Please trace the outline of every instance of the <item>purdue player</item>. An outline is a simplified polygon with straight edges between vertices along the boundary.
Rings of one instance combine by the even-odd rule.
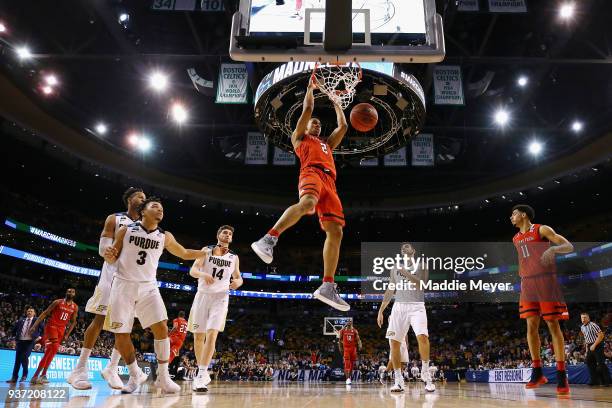
[[[386,337],[390,340],[391,354],[395,377],[395,384],[389,391],[394,392],[403,392],[405,388],[401,370],[400,346],[411,326],[417,338],[419,351],[422,361],[420,377],[426,383],[425,390],[429,392],[435,391],[435,387],[429,374],[429,365],[430,345],[428,337],[427,318],[424,302],[424,294],[419,282],[428,280],[428,270],[421,268],[415,271],[394,269],[391,271],[390,282],[395,283],[408,280],[416,283],[416,290],[393,290],[387,289],[377,317],[377,322],[380,328],[384,321],[384,311],[395,294],[395,300],[390,317]],[[412,259],[415,253],[414,248],[408,243],[404,243],[401,248],[401,253]]]
[[[88,379],[87,361],[103,327],[109,301],[111,284],[116,266],[104,262],[98,282],[93,295],[87,302],[85,311],[96,315],[85,331],[79,361],[66,381],[78,390],[91,389],[91,384]],[[139,219],[139,208],[146,198],[145,193],[139,188],[131,187],[125,191],[122,199],[127,208],[127,212],[113,213],[106,218],[99,245],[99,253],[103,258],[105,249],[112,245],[116,232],[122,227],[133,223]],[[109,365],[100,373],[112,389],[121,389],[123,384],[117,372],[118,364],[121,356],[117,349],[113,348]]]
[[[151,328],[154,338],[154,347],[158,362],[158,373],[155,385],[169,393],[178,392],[181,388],[169,378],[168,363],[170,355],[170,342],[168,337],[167,312],[157,285],[156,275],[159,259],[165,249],[177,257],[188,260],[196,259],[205,255],[205,251],[186,249],[178,243],[170,232],[165,232],[158,227],[163,218],[163,206],[158,198],[150,197],[142,203],[139,213],[141,220],[126,227],[120,227],[112,246],[105,250],[105,259],[109,264],[117,263],[112,285],[109,305],[104,328],[115,333],[115,345],[128,366],[129,374],[129,381],[121,390],[125,393],[133,393],[147,380],[147,375],[136,365],[134,348],[130,336],[134,319],[137,316],[143,328]]]
[[[198,368],[198,375],[193,379],[192,389],[197,392],[207,392],[207,386],[212,381],[207,370],[215,351],[215,344],[218,333],[224,330],[228,308],[229,298],[228,289],[234,290],[240,287],[243,282],[240,273],[238,256],[229,250],[229,245],[232,241],[234,228],[228,225],[222,225],[217,232],[217,244],[203,249],[206,253],[206,257],[196,260],[190,270],[190,275],[198,279],[198,289],[189,315],[188,330],[194,334],[194,346]]]

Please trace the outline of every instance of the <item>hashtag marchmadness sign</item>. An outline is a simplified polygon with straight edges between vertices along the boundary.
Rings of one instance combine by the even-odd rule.
[[[462,83],[462,76],[460,66],[448,65],[442,65],[434,67],[434,84],[435,96],[434,103],[437,105],[465,105]]]
[[[220,69],[216,99],[216,103],[235,104],[246,104],[247,102],[248,76],[245,64],[222,64]]]
[[[489,11],[499,13],[527,13],[527,8],[525,0],[489,0]]]

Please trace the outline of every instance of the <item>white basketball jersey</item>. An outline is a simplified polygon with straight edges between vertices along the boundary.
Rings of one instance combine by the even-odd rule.
[[[113,264],[109,264],[106,262],[104,262],[102,268],[98,283],[103,285],[105,284],[110,285],[118,263]],[[116,236],[117,232],[122,226],[126,226],[132,224],[137,221],[131,219],[129,215],[124,212],[114,214],[115,220],[115,228],[112,236]]]
[[[115,276],[125,280],[143,282],[155,282],[159,259],[164,251],[165,239],[165,232],[159,228],[148,232],[139,221],[128,226],[124,237],[122,250],[118,260],[116,261],[117,269]]]
[[[198,291],[205,293],[212,293],[225,292],[229,290],[230,280],[231,276],[235,269],[235,265],[238,257],[235,253],[228,251],[224,256],[216,256],[211,254],[216,246],[209,246],[211,253],[205,260],[203,265],[200,269],[200,272],[209,274],[214,277],[214,282],[208,286],[203,278],[199,278]]]

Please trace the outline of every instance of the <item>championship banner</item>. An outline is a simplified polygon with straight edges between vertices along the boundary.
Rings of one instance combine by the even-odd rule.
[[[412,166],[434,166],[434,145],[433,134],[420,134],[412,138]]]
[[[407,166],[406,151],[406,147],[404,146],[396,151],[388,154],[384,156],[384,166],[394,167]]]
[[[247,137],[246,149],[245,158],[245,164],[254,165],[264,165],[268,164],[268,142],[264,136],[264,135],[259,132],[248,132]]]
[[[365,167],[373,167],[378,166],[378,158],[372,158],[368,159],[361,159],[360,164],[360,166]]]
[[[460,66],[448,65],[439,65],[434,68],[434,84],[435,96],[434,103],[437,105],[464,105],[464,95],[463,91],[461,70]]]
[[[458,0],[458,5],[457,3],[458,11],[479,11],[479,0]]]
[[[296,160],[294,154],[286,151],[275,146],[274,150],[273,165],[284,166],[290,166],[295,165]]]
[[[247,70],[245,64],[235,64],[223,63],[220,68],[217,88],[216,103],[235,104],[247,104],[248,77]]]
[[[489,12],[510,13],[526,13],[527,9],[525,0],[489,0]]]

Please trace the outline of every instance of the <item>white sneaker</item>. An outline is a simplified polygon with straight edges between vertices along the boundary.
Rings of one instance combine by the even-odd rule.
[[[108,366],[101,371],[101,375],[112,389],[122,389],[124,385],[122,381],[117,372],[117,368],[115,367]]]
[[[273,259],[273,249],[276,244],[279,238],[267,234],[259,240],[251,244],[251,247],[256,254],[267,264],[271,263]]]
[[[395,385],[390,388],[390,392],[395,393],[401,393],[405,391],[404,385],[396,383]]]
[[[91,389],[92,385],[88,379],[88,371],[86,367],[80,368],[75,368],[70,374],[67,381],[71,386],[77,390],[82,390]]]
[[[313,297],[319,300],[340,311],[346,311],[350,310],[350,305],[341,298],[337,291],[337,284],[330,282],[323,282],[321,286],[313,293]]]
[[[429,381],[430,382],[427,382],[425,386],[425,390],[428,392],[434,392],[436,389],[435,384],[433,382]]]
[[[173,393],[180,392],[181,388],[178,384],[176,384],[169,376],[161,375],[163,376],[158,376],[154,384],[156,387],[161,388],[162,391],[166,393]]]
[[[211,379],[210,375],[209,375],[208,371],[205,371],[202,376],[203,377],[204,385],[206,386],[210,384],[212,380]]]
[[[203,375],[198,375],[193,379],[192,386],[192,390],[195,392],[200,392],[204,393],[208,391],[207,386],[207,384],[205,384],[204,377]]]
[[[148,377],[148,375],[139,369],[137,374],[134,376],[130,376],[127,384],[121,388],[122,393],[129,394],[133,393],[139,389],[141,385],[145,383]]]
[[[346,381],[346,385],[351,385],[352,383],[351,378],[347,378]]]

